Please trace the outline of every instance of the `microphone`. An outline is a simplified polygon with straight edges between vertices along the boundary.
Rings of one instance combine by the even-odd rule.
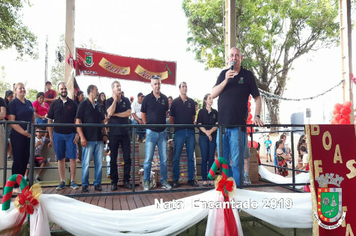
[[[233,61],[232,60],[230,70],[233,70],[236,63],[237,62]],[[231,82],[232,80],[232,78],[230,78],[229,77],[228,82]]]
[[[230,70],[234,70],[233,69],[236,63],[235,61],[232,61],[231,65]]]

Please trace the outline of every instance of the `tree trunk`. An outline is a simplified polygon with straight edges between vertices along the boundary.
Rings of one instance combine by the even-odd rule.
[[[268,111],[269,111],[270,119],[270,124],[280,124],[279,119],[279,112],[280,100],[276,99],[264,99],[266,103]],[[277,130],[279,129],[275,127],[271,127],[271,130]]]

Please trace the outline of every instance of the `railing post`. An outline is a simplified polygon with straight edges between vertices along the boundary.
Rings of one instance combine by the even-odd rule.
[[[244,155],[242,155],[243,151],[245,147],[245,146],[242,145],[242,133],[240,125],[239,128],[239,158],[239,176],[240,183],[238,183],[239,186],[237,187],[242,187],[243,185],[243,180],[244,172],[243,165],[244,159]]]
[[[132,142],[131,140],[132,146],[132,164],[131,162],[132,168],[132,175],[131,173],[132,181],[132,191],[135,192],[135,128],[136,127],[132,126]]]
[[[294,154],[294,133],[292,129],[291,134],[291,146],[292,162],[292,177],[293,189],[295,189],[295,169]],[[298,154],[299,156],[299,153]]]
[[[34,162],[35,156],[34,158],[35,144],[36,127],[35,125],[31,125],[31,129],[30,146],[30,153],[29,170],[29,186],[31,187],[33,184],[34,166]]]
[[[251,147],[253,147],[253,127],[251,127],[251,131],[250,135],[251,139]],[[245,141],[248,142],[248,139]]]
[[[4,190],[7,180],[7,145],[8,147],[7,142],[7,138],[8,140],[7,133],[7,122],[3,123],[5,124],[4,133],[4,150],[3,154],[4,158],[3,180],[3,188]]]
[[[225,126],[219,125],[219,138],[218,136],[219,140],[219,151],[218,155],[220,155],[217,157],[223,157],[223,135],[225,132]]]

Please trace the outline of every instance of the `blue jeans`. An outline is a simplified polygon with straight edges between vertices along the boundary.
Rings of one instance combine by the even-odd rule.
[[[43,119],[36,117],[36,124],[42,124],[46,123],[47,124],[48,123],[48,119],[46,118],[47,119]]]
[[[205,181],[207,180],[207,175],[214,161],[215,152],[216,148],[216,132],[212,137],[212,141],[209,141],[209,140],[208,136],[204,135],[199,135],[199,144],[201,152],[201,159],[202,157],[201,164],[201,168],[202,180]]]
[[[144,165],[143,163],[144,169],[144,176],[143,180],[146,181],[150,181],[151,166],[152,164],[153,156],[156,145],[157,145],[159,153],[160,159],[160,168],[161,178],[161,182],[162,184],[164,180],[167,180],[167,139],[166,132],[164,131],[160,132],[156,132],[149,129],[146,129],[145,156]]]
[[[239,136],[239,128],[225,128],[225,134],[223,134],[223,157],[227,160],[229,168],[228,173],[229,171],[229,177],[233,177],[235,181],[237,186],[242,186],[243,184],[244,159],[244,153],[246,141],[246,133],[241,131],[241,133]],[[217,143],[218,149],[218,153],[220,153],[220,141],[218,138]],[[242,173],[242,179],[240,179],[240,173]],[[241,170],[240,167],[240,161],[241,163]],[[241,143],[240,140],[240,135],[241,137]],[[230,159],[231,156],[231,161]]]
[[[145,133],[145,128],[135,128],[135,133],[139,135],[139,139],[141,140],[144,139]],[[135,125],[139,124],[137,120],[133,119],[132,122],[132,124],[137,124]]]
[[[82,183],[83,187],[84,185],[88,186],[89,184],[89,166],[91,159],[92,155],[94,158],[94,163],[95,179],[93,183],[96,187],[96,185],[100,185],[102,180],[102,164],[103,148],[104,146],[103,141],[88,141],[87,145],[86,147],[82,147]]]
[[[194,178],[194,170],[195,172],[194,163],[194,157],[195,141],[195,137],[194,130],[190,129],[183,129],[185,130],[180,130],[174,133],[174,148],[173,169],[173,177],[174,181],[178,181],[179,180],[180,172],[180,168],[179,161],[180,163],[180,158],[184,144],[185,143],[186,144],[186,148],[188,165],[188,180],[193,180]]]
[[[168,139],[172,139],[173,138],[172,129],[172,128],[167,126],[166,129]],[[169,119],[168,117],[166,120],[166,124],[170,124]]]

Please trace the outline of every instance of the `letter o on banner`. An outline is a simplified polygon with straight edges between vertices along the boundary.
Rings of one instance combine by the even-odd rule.
[[[329,131],[325,131],[327,132],[324,132],[322,139],[323,145],[325,149],[326,151],[327,149],[327,151],[331,149],[332,143],[332,139],[331,135]],[[327,145],[326,140],[327,138],[329,142]]]

